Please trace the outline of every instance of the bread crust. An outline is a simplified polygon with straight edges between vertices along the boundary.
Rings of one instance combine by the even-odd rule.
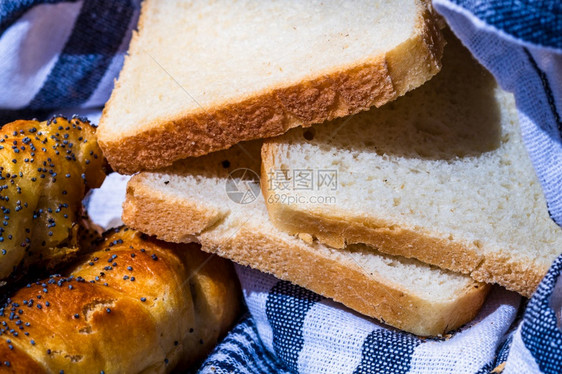
[[[132,373],[166,373],[187,368],[205,357],[235,320],[240,309],[240,291],[234,269],[229,262],[200,251],[198,244],[181,245],[162,242],[126,228],[122,228],[107,235],[96,251],[84,254],[83,258],[69,269],[70,277],[56,275],[42,281],[32,283],[14,293],[4,309],[13,308],[23,328],[18,330],[11,315],[7,313],[0,316],[3,326],[8,326],[0,338],[1,372],[42,373],[74,372],[97,373],[101,371]]]
[[[144,170],[150,170],[170,165],[176,160],[193,156],[200,156],[211,152],[228,148],[242,141],[277,136],[296,126],[307,126],[366,110],[373,106],[380,106],[399,97],[409,90],[423,84],[441,69],[440,62],[445,42],[438,28],[428,4],[420,0],[417,5],[420,10],[415,35],[394,49],[385,54],[331,71],[321,72],[299,82],[282,86],[273,87],[236,102],[229,102],[196,111],[174,114],[149,124],[141,131],[116,135],[111,131],[110,114],[124,82],[118,80],[110,99],[104,108],[98,131],[99,144],[112,167],[120,173],[129,174]],[[135,50],[140,38],[135,34],[131,43],[131,50]],[[144,18],[148,16],[143,11],[139,23],[139,29],[142,34]]]
[[[195,212],[203,212],[206,208],[204,204],[173,197],[148,204],[159,192],[147,183],[142,183],[142,174],[133,177],[128,188],[123,214],[123,222],[146,233],[171,242],[200,241],[203,250],[274,275],[280,279],[287,280],[339,302],[365,315],[379,319],[393,326],[422,336],[439,335],[460,326],[474,318],[485,299],[489,286],[475,281],[454,301],[437,304],[428,302],[394,284],[389,284],[377,278],[376,274],[369,274],[356,263],[349,260],[343,263],[337,251],[283,240],[257,227],[243,225],[226,240],[214,235],[212,225],[195,236],[192,227],[198,227],[189,221]]]
[[[476,244],[456,238],[447,238],[423,228],[412,229],[398,226],[392,222],[372,217],[355,217],[345,211],[334,209],[317,212],[311,210],[303,211],[279,202],[275,199],[268,199],[275,191],[262,187],[270,219],[276,227],[291,234],[307,233],[312,235],[324,244],[336,248],[344,248],[347,244],[364,243],[384,253],[417,259],[423,262],[456,272],[467,274],[477,281],[488,283],[496,283],[529,298],[548,270],[548,265],[542,266],[538,264],[529,265],[529,259],[519,258],[499,252],[486,255]],[[268,177],[268,170],[275,169],[276,142],[265,142],[262,147],[262,178],[265,182]]]

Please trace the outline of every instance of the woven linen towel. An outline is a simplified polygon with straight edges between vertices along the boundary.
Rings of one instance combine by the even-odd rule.
[[[506,291],[497,287],[493,289],[483,308],[475,320],[449,337],[442,339],[425,339],[388,327],[354,312],[339,304],[290,283],[242,266],[237,266],[237,271],[243,287],[244,297],[254,321],[244,321],[244,329],[232,331],[227,338],[228,348],[220,344],[201,369],[202,373],[241,373],[268,372],[269,359],[260,364],[261,349],[272,352],[284,369],[291,372],[311,373],[486,373],[500,364],[505,355],[498,355],[498,351],[511,342],[508,332],[516,316],[520,299],[515,293]],[[255,343],[243,338],[255,330],[263,343],[256,348]],[[259,362],[248,367],[245,362]]]
[[[107,100],[113,87],[113,81],[121,69],[133,28],[138,20],[140,0],[93,0],[73,1],[51,0],[0,0],[0,124],[17,119],[46,118],[49,113],[67,108],[101,107]]]

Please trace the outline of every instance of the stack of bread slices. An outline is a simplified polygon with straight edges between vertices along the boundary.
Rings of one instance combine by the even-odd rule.
[[[170,242],[200,242],[202,249],[294,283],[342,303],[352,309],[403,330],[424,336],[439,335],[471,321],[481,306],[492,283],[527,296],[532,294],[553,260],[562,252],[562,231],[550,218],[542,192],[520,136],[513,96],[499,89],[493,78],[448,31],[442,30],[429,2],[421,0],[363,1],[298,1],[176,2],[146,1],[122,71],[100,121],[99,142],[113,169],[133,176],[128,185],[123,220],[128,226]]]

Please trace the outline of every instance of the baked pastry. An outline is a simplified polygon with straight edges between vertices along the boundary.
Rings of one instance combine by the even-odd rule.
[[[86,120],[78,118],[67,119],[59,116],[44,122],[19,120],[5,125],[0,130],[0,207],[2,211],[2,217],[0,229],[0,279],[6,279],[19,265],[23,268],[38,262],[50,264],[59,262],[77,249],[78,224],[82,215],[82,199],[89,188],[99,187],[105,178],[103,167],[105,160],[97,144],[95,127]]]
[[[231,264],[224,259],[203,253],[196,244],[176,245],[155,240],[128,228],[119,228],[107,233],[95,252],[89,254],[62,275],[55,275],[22,288],[11,297],[0,311],[0,372],[33,373],[166,373],[175,369],[184,368],[204,357],[212,348],[238,315],[240,293],[237,279]]]

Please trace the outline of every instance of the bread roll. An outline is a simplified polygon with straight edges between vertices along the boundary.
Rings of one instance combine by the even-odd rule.
[[[181,245],[167,244],[126,228],[120,228],[108,233],[95,251],[88,255],[66,272],[66,276],[57,275],[29,285],[16,292],[0,311],[0,372],[35,373],[166,373],[179,368],[185,368],[204,357],[237,317],[239,310],[240,291],[233,268],[230,263],[218,257],[202,253],[196,244]]]
[[[68,119],[61,117],[55,117],[48,121],[16,121],[3,126],[0,131],[0,206],[3,217],[0,228],[0,279],[5,279],[15,272],[18,266],[24,268],[39,262],[53,264],[64,260],[66,256],[77,249],[77,223],[80,219],[83,198],[88,189],[99,187],[105,178],[103,167],[105,160],[97,144],[95,127],[88,122],[77,118]]]

